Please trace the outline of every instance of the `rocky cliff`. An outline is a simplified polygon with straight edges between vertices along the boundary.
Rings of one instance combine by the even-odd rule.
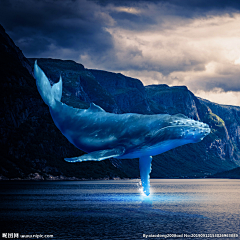
[[[119,73],[118,74],[105,71],[97,70],[88,70],[103,87],[111,94],[122,113],[128,113],[132,112],[146,114],[150,114],[152,113],[149,107],[147,95],[145,88],[142,83],[142,82],[137,79],[127,77]]]
[[[1,131],[1,150],[0,179],[34,179],[38,180],[45,179],[61,179],[104,178],[125,177],[127,175],[114,166],[109,160],[98,163],[92,163],[82,164],[80,167],[66,163],[63,159],[64,156],[77,156],[84,153],[71,145],[67,140],[54,125],[50,115],[48,107],[44,104],[36,88],[35,80],[32,75],[32,68],[28,61],[5,32],[0,25],[0,75],[1,79],[0,96],[2,104],[0,113]],[[88,102],[82,101],[75,92],[82,96],[81,89],[77,90],[76,86],[66,81],[64,90],[66,101],[70,104],[76,107],[85,108],[89,106]],[[64,79],[71,78],[75,71],[83,71],[84,67],[71,61],[65,61],[61,69],[65,71]],[[63,61],[52,62],[53,67],[54,63],[59,66]],[[57,67],[53,75],[59,76]],[[71,72],[66,71],[70,68]]]
[[[72,106],[80,108],[88,108],[90,103],[93,102],[109,112],[120,113],[132,112],[146,114],[152,114],[167,113],[171,114],[182,113],[190,117],[208,123],[213,130],[202,142],[195,144],[189,144],[172,150],[153,158],[153,170],[150,177],[162,178],[177,177],[205,177],[220,171],[228,170],[238,166],[240,162],[240,138],[239,107],[220,105],[198,98],[185,87],[170,87],[166,85],[153,85],[144,87],[140,80],[109,72],[97,70],[85,69],[83,65],[73,62],[54,59],[37,59],[39,65],[45,72],[51,83],[57,82],[61,73],[63,80],[63,96],[62,101]],[[2,159],[0,169],[1,178],[38,179],[77,179],[127,177],[139,177],[138,159],[118,161],[114,159],[98,162],[88,162],[71,164],[64,162],[63,157],[79,156],[84,153],[70,144],[55,126],[51,118],[48,110],[37,91],[32,73],[33,64],[36,59],[26,59],[5,32],[0,27],[1,95],[3,106],[1,110],[1,155]]]

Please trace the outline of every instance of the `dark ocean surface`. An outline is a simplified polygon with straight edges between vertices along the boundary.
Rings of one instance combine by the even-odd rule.
[[[145,196],[140,192],[139,180],[79,181],[54,181],[42,182],[20,181],[0,181],[0,220],[1,236],[16,239],[22,239],[21,235],[38,235],[38,239],[74,239],[146,239],[147,235],[156,235],[147,239],[240,239],[240,180],[214,179],[151,179],[151,193],[149,198]],[[43,235],[54,235],[49,238]],[[29,239],[37,239],[37,236],[33,237]]]

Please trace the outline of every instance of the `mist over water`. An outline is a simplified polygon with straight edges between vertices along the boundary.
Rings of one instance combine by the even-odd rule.
[[[1,213],[0,224],[2,233],[37,234],[52,234],[55,239],[144,239],[143,234],[149,235],[154,234],[236,234],[240,235],[240,180],[208,179],[182,179],[151,179],[151,195],[147,197],[142,193],[139,184],[140,180],[98,181],[27,182],[17,181],[0,182],[0,203]]]

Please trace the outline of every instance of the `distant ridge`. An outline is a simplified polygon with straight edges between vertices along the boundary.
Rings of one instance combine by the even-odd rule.
[[[215,174],[210,177],[212,178],[221,178],[236,179],[240,179],[240,167],[236,167],[238,168],[235,168],[231,170],[218,173]]]

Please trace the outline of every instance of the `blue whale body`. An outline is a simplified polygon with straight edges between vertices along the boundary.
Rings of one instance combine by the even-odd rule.
[[[88,153],[79,157],[65,158],[66,162],[100,161],[109,158],[126,159],[139,158],[139,166],[143,190],[146,195],[150,195],[150,177],[152,156],[157,155],[179,146],[190,143],[197,143],[210,133],[210,129],[207,124],[190,119],[184,115],[180,114],[174,115],[165,114],[145,115],[133,113],[117,114],[105,112],[102,108],[92,103],[88,109],[79,109],[68,106],[61,102],[62,92],[62,80],[60,75],[60,81],[51,87],[49,80],[38,65],[36,60],[34,67],[34,74],[38,90],[43,100],[49,107],[52,118],[56,126],[69,141],[78,148]]]

